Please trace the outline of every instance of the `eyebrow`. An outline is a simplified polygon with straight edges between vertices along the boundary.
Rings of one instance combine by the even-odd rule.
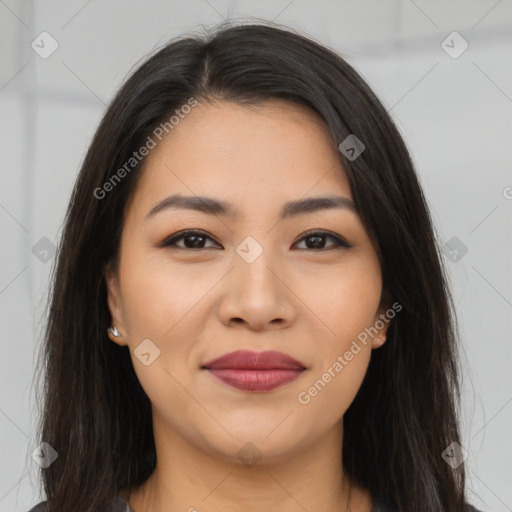
[[[219,200],[202,196],[181,196],[176,194],[168,197],[157,203],[146,215],[145,220],[153,216],[159,212],[169,209],[185,209],[198,211],[212,215],[221,215],[233,218],[238,215],[238,210],[229,203]],[[315,197],[302,199],[285,203],[281,211],[280,218],[282,219],[326,209],[345,209],[356,214],[358,213],[355,203],[350,199],[340,196],[329,196],[325,197]]]

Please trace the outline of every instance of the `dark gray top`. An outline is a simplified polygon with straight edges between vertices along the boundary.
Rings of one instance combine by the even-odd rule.
[[[134,512],[132,508],[124,500],[121,496],[118,496],[114,506],[113,512]],[[377,502],[375,501],[371,512],[392,512],[389,508],[385,507]],[[28,511],[29,512],[45,512],[45,508],[46,501],[43,501]],[[466,512],[482,512],[467,503]]]

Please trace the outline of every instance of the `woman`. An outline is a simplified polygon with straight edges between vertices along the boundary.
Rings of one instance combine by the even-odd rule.
[[[41,471],[47,499],[32,510],[117,511],[323,510],[365,512],[456,512],[475,509],[465,504],[464,452],[459,433],[459,371],[456,318],[429,211],[404,142],[386,111],[361,77],[338,55],[308,38],[274,25],[221,26],[212,36],[174,40],[145,61],[124,84],[107,110],[88,151],[74,189],[59,250],[44,348],[45,398],[40,441],[48,444],[58,456]]]

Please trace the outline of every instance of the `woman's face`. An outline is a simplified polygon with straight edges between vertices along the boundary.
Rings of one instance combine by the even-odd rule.
[[[235,463],[249,450],[275,461],[311,447],[329,433],[342,436],[342,417],[356,395],[369,364],[371,350],[383,344],[388,323],[377,322],[386,309],[379,309],[382,283],[378,257],[356,211],[348,207],[286,207],[287,203],[329,197],[353,201],[350,186],[324,122],[311,110],[283,101],[271,101],[260,107],[246,107],[226,102],[197,105],[148,155],[142,177],[128,206],[122,234],[118,272],[107,272],[109,310],[121,336],[115,343],[129,346],[135,372],[152,404],[156,442],[183,443]],[[216,373],[202,367],[211,360],[237,350],[284,352],[303,364],[303,371],[234,369]],[[164,206],[151,213],[153,208],[171,195],[194,199],[200,196],[227,205],[227,213],[198,201],[199,208]],[[218,378],[231,375],[234,383],[246,380],[272,382],[275,388],[241,389]],[[175,238],[173,245],[164,245],[176,233],[193,228],[202,233]],[[379,335],[362,334],[376,323],[381,326]],[[290,376],[292,380],[278,381],[282,376]]]

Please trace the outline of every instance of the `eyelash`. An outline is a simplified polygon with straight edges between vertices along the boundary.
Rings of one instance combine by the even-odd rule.
[[[168,238],[162,242],[161,247],[173,247],[190,251],[198,251],[208,249],[213,247],[193,248],[182,247],[175,244],[178,241],[193,236],[198,236],[215,241],[208,234],[203,231],[195,229],[186,230],[176,234]],[[310,251],[321,252],[333,249],[339,249],[343,248],[347,249],[353,247],[353,246],[340,237],[325,231],[308,231],[297,241],[299,242],[310,237],[317,236],[324,236],[332,239],[335,241],[335,245],[327,248],[317,249],[309,249]]]

